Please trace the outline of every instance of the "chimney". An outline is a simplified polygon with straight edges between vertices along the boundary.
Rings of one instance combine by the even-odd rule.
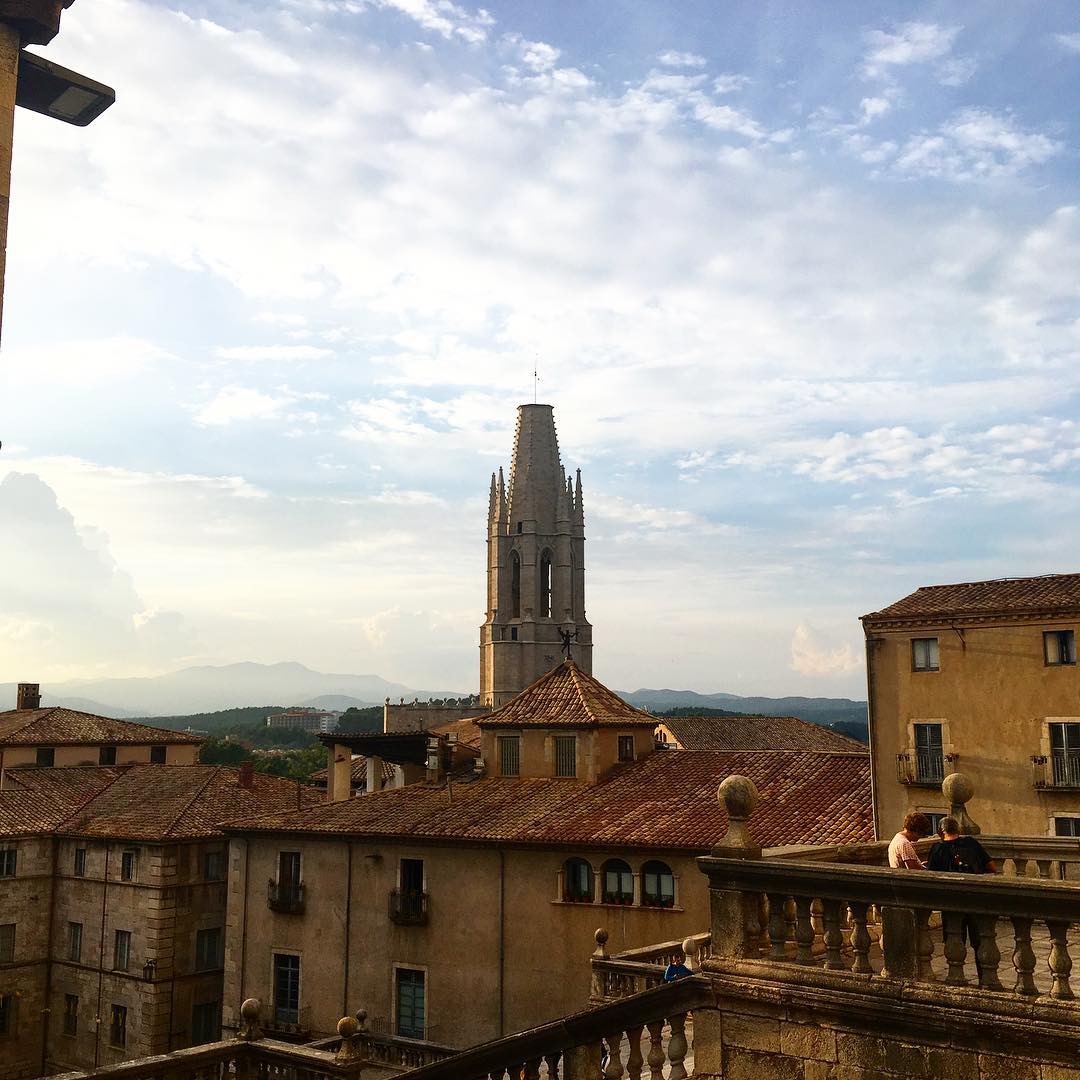
[[[40,708],[40,685],[33,683],[19,683],[17,690],[17,701],[16,708],[20,710],[27,709],[36,709]]]
[[[241,788],[251,790],[254,785],[253,778],[254,774],[253,763],[249,761],[241,762],[239,767],[238,784]]]

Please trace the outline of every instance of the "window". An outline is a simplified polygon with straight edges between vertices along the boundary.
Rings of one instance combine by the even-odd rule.
[[[196,939],[196,947],[195,968],[200,971],[216,969],[222,966],[222,931],[220,927],[197,930]]]
[[[571,903],[593,903],[593,874],[591,865],[585,860],[580,858],[570,858],[564,865],[563,901]]]
[[[633,903],[633,876],[629,865],[622,860],[612,859],[604,864],[601,871],[602,883],[602,903],[628,905]]]
[[[218,1041],[220,1037],[220,1001],[212,1001],[193,1005],[192,1013],[191,1036],[191,1045],[195,1046]]]
[[[137,865],[137,853],[131,850],[122,852],[121,859],[121,880],[126,881],[131,881],[135,880]]]
[[[10,847],[0,849],[0,878],[16,877],[17,865],[17,849]]]
[[[1050,723],[1051,754],[1054,786],[1080,787],[1080,723]]]
[[[289,886],[299,886],[301,879],[301,852],[283,851],[279,853],[278,862],[279,884]]]
[[[520,736],[500,736],[496,738],[500,776],[518,776],[520,772]]]
[[[8,963],[14,961],[16,924],[0,924],[0,963]]]
[[[150,763],[159,764],[166,764],[167,749],[165,745],[150,746],[150,755],[149,759]]]
[[[944,811],[937,812],[929,811],[923,811],[930,822],[931,831],[931,835],[938,835],[941,824],[947,815]]]
[[[521,612],[520,596],[521,590],[521,574],[520,557],[516,551],[512,551],[510,557],[511,601],[511,618],[520,618]]]
[[[68,957],[69,961],[77,963],[81,961],[82,936],[83,924],[76,922],[68,922]]]
[[[541,557],[540,570],[540,596],[539,611],[541,617],[550,618],[552,609],[552,559],[550,551],[545,551]]]
[[[1076,654],[1075,635],[1073,630],[1058,630],[1044,632],[1043,637],[1045,663],[1050,666],[1065,665],[1075,665],[1077,661]]]
[[[281,954],[274,954],[273,960],[274,978],[273,982],[274,1002],[274,1018],[276,1023],[286,1025],[299,1025],[300,961],[300,956]]]
[[[127,1009],[124,1005],[112,1004],[110,1010],[109,1039],[112,1046],[122,1048],[126,1046],[126,1031]]]
[[[514,626],[515,627],[511,627],[510,634],[510,641],[518,641],[518,627]]]
[[[521,535],[523,531],[523,522],[519,521],[516,524],[516,532]]]
[[[1055,817],[1055,835],[1061,837],[1080,837],[1080,817]]]
[[[70,994],[65,994],[64,999],[63,1030],[63,1034],[69,1036],[76,1036],[78,1029],[78,1010],[79,1000],[78,996]]]
[[[576,777],[576,736],[554,736],[555,775],[559,777]]]
[[[54,748],[37,748],[35,760],[35,764],[40,767],[53,767],[55,759],[55,752]]]
[[[14,995],[5,993],[0,993],[0,1036],[4,1036],[10,1034],[14,1031],[14,1014],[15,1004]]]
[[[939,671],[939,655],[938,638],[933,638],[926,638],[912,639],[912,670],[917,671]]]
[[[917,783],[940,784],[944,778],[944,760],[942,750],[942,726],[937,723],[915,723],[914,728],[916,759],[916,774],[915,778]]]
[[[114,936],[114,947],[113,970],[127,971],[130,964],[131,942],[131,932],[124,930],[116,930]]]
[[[111,766],[116,764],[117,750],[116,746],[102,746],[99,751],[99,765],[104,766]]]
[[[656,860],[645,863],[642,869],[642,904],[645,906],[670,908],[674,906],[675,896],[675,882],[673,873],[665,863]]]
[[[86,856],[87,852],[85,848],[77,848],[74,852],[74,861],[73,872],[75,876],[85,876],[86,872]]]
[[[621,762],[632,762],[635,758],[634,735],[620,735],[618,738],[618,760]]]
[[[425,975],[423,971],[408,969],[398,969],[397,974],[396,1018],[397,1034],[403,1037],[422,1040],[425,1035]]]
[[[202,876],[205,881],[219,881],[225,879],[225,853],[221,851],[211,851],[203,854]]]

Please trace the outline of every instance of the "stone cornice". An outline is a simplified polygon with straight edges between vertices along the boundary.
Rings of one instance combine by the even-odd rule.
[[[62,12],[72,4],[75,0],[0,0],[0,22],[13,26],[19,31],[23,45],[32,44],[44,45],[49,43],[59,31]]]
[[[939,629],[944,630],[968,627],[1002,628],[1069,621],[1080,621],[1080,607],[1058,607],[1054,608],[1035,608],[1024,610],[1004,610],[975,613],[941,613],[901,616],[883,616],[873,612],[860,618],[867,638],[875,632],[897,630],[924,630]]]

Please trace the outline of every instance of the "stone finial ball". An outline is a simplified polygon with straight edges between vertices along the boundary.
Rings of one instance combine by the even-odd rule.
[[[367,1014],[365,1009],[359,1009],[355,1014],[356,1019],[360,1027],[362,1028],[367,1018]]]
[[[345,1016],[340,1019],[337,1024],[337,1033],[343,1039],[350,1039],[358,1033],[360,1026],[356,1018],[352,1016]]]
[[[242,1004],[240,1010],[240,1014],[243,1020],[250,1024],[254,1023],[258,1020],[261,1008],[261,1004],[259,1000],[254,998],[248,998]]]
[[[609,939],[609,935],[607,930],[603,928],[599,928],[595,931],[594,938],[598,946],[604,946]]]
[[[683,941],[682,948],[684,956],[690,957],[695,955],[698,950],[697,941],[692,937],[688,937]]]
[[[725,806],[729,819],[748,819],[760,800],[759,794],[751,778],[736,774],[727,777],[719,786],[717,793],[718,800]]]
[[[966,775],[959,773],[954,773],[945,777],[942,783],[942,792],[952,805],[965,804],[973,797],[974,791],[973,784]]]

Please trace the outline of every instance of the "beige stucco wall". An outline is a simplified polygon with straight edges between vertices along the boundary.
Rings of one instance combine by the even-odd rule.
[[[1030,622],[1007,626],[962,626],[963,637],[949,626],[928,626],[917,630],[875,631],[869,658],[875,798],[879,837],[892,837],[909,809],[948,811],[940,789],[903,785],[897,778],[896,755],[910,750],[909,725],[914,721],[943,721],[944,751],[960,755],[945,771],[959,771],[970,777],[976,793],[967,810],[985,833],[1042,836],[1049,835],[1054,813],[1080,816],[1080,793],[1034,788],[1031,756],[1047,752],[1045,718],[1080,718],[1080,668],[1074,665],[1049,666],[1044,663],[1043,630],[1076,629],[1074,623]],[[939,640],[940,671],[912,672],[910,640],[935,635]]]
[[[520,740],[520,777],[555,777],[554,737],[571,735],[577,737],[577,779],[595,781],[618,763],[618,739],[622,734],[634,737],[635,758],[641,758],[654,750],[653,728],[604,728],[584,729],[565,727],[546,728],[484,728],[481,737],[481,754],[486,763],[487,776],[500,776],[497,740],[500,736],[518,736]]]
[[[100,745],[54,746],[54,767],[67,767],[83,765],[99,766]],[[37,746],[10,746],[3,749],[3,763],[5,769],[36,764]],[[166,764],[175,765],[195,764],[198,760],[198,745],[171,744],[166,746]],[[117,745],[116,764],[148,763],[150,759],[150,744],[140,745]],[[51,744],[41,744],[43,749]]]
[[[580,851],[533,851],[435,845],[349,843],[342,839],[253,838],[234,840],[230,860],[229,928],[224,997],[226,1025],[236,1025],[239,1002],[250,996],[263,1001],[263,1018],[272,1015],[272,956],[275,951],[296,952],[301,956],[301,1003],[314,1033],[331,1034],[340,1016],[364,1008],[372,1026],[393,1025],[394,968],[398,965],[425,970],[429,1039],[464,1047],[583,1008],[588,995],[594,931],[601,926],[608,930],[610,951],[679,938],[704,929],[708,923],[707,883],[690,857],[664,857],[678,878],[675,910],[560,902],[559,871],[570,855],[586,856],[598,872],[607,855]],[[388,896],[397,883],[402,858],[423,858],[430,916],[426,926],[398,926],[388,918]],[[275,875],[280,850],[301,850],[307,904],[303,916],[271,912],[266,905],[267,880]],[[635,872],[652,856],[644,853],[626,857]]]

